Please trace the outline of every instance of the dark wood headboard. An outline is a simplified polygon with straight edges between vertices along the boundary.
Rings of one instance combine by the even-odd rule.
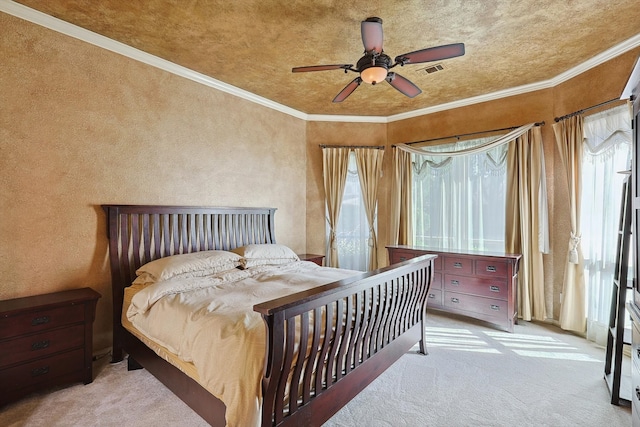
[[[209,250],[228,250],[250,244],[275,243],[274,222],[275,208],[199,207],[185,206],[121,205],[102,205],[107,215],[107,233],[109,241],[110,268],[112,277],[114,344],[114,354],[120,344],[121,319],[124,290],[135,278],[135,271],[141,266],[153,260],[171,255]]]

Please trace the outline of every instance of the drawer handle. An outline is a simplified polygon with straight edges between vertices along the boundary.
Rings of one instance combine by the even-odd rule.
[[[407,259],[407,257],[400,256],[402,257],[398,258],[401,260],[399,261],[406,261]]]
[[[487,266],[486,269],[487,272],[496,272],[497,270],[495,266]]]
[[[462,268],[462,263],[460,262],[454,262],[453,265],[454,268]]]
[[[459,285],[459,281],[457,280],[451,280],[451,285],[454,285],[458,286]]]
[[[43,341],[39,341],[32,343],[31,348],[33,350],[40,350],[49,347],[49,340],[41,340]]]
[[[640,358],[640,348],[635,349],[637,350],[637,357]]]
[[[43,366],[45,367],[36,368],[31,371],[32,378],[33,377],[44,375],[48,373],[49,371],[49,366]]]
[[[433,299],[435,298],[435,294],[429,294],[428,297],[429,299]]]
[[[495,305],[493,303],[490,307],[491,309],[495,311],[499,311],[500,310],[500,306],[499,305]]]
[[[451,302],[455,303],[459,303],[459,299],[457,298],[451,298]]]
[[[636,387],[635,392],[636,392],[636,396],[640,401],[640,387]]]
[[[498,286],[492,285],[490,287],[490,291],[495,292],[500,292],[500,288]]]
[[[34,326],[45,324],[50,322],[50,317],[48,316],[40,316],[42,317],[37,317],[33,319],[31,323],[33,327]]]

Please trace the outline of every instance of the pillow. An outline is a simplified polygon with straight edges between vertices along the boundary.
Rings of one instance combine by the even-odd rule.
[[[143,287],[145,287],[156,282],[155,278],[150,274],[148,273],[143,273],[139,275],[138,274],[136,278],[132,283],[132,285],[137,285]]]
[[[176,276],[185,277],[201,277],[223,271],[232,269],[240,266],[241,256],[230,251],[212,250],[184,254],[180,254],[157,259],[142,266],[136,271],[136,275],[144,278],[140,281],[161,281],[169,279]]]
[[[289,263],[299,261],[299,257],[287,246],[278,244],[253,244],[234,249],[233,251],[242,257],[240,261],[242,269],[246,269],[252,267],[264,265],[276,265]]]

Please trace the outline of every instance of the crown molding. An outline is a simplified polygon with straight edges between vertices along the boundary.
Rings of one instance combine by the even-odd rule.
[[[67,22],[25,6],[10,0],[0,0],[0,11],[31,22],[60,33],[94,45],[135,60],[196,82],[264,106],[304,120],[308,120],[308,114],[299,111],[254,94],[210,77],[143,51]]]
[[[554,87],[626,52],[640,45],[640,33],[580,64],[548,80],[520,86],[408,112],[389,116],[363,116],[317,115],[309,114],[299,111],[189,69],[75,25],[9,0],[0,0],[0,11],[97,46],[146,64],[255,103],[306,121],[384,123],[398,121],[452,109]]]
[[[356,122],[365,123],[388,123],[388,117],[384,116],[355,116],[333,115],[318,115],[310,114],[306,117],[308,121],[328,122],[347,122],[358,123]]]

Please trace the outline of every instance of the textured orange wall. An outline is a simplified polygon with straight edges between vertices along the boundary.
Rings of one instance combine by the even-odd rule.
[[[0,278],[0,299],[24,296],[89,285],[101,293],[94,330],[96,350],[110,346],[111,303],[105,218],[99,204],[167,204],[276,207],[277,240],[300,252],[305,252],[306,169],[305,122],[35,25],[0,12],[0,55],[3,61],[0,76]]]

